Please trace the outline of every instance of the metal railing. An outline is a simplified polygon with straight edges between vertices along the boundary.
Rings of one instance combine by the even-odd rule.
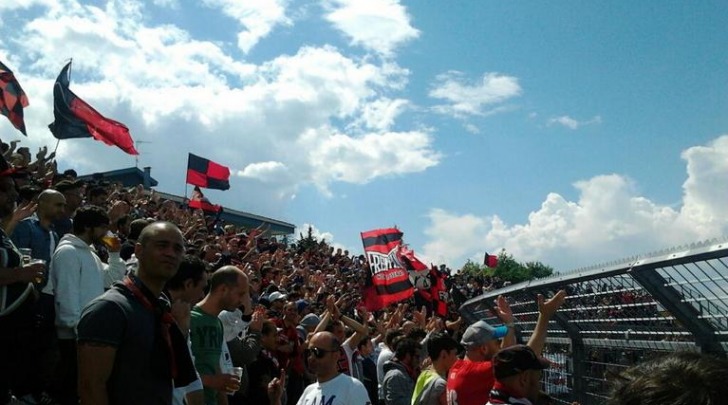
[[[725,357],[728,350],[728,240],[716,240],[604,265],[594,266],[565,274],[521,283],[487,293],[464,303],[459,310],[468,321],[483,319],[494,324],[500,322],[491,311],[499,294],[507,297],[513,311],[521,339],[526,342],[538,319],[537,295],[551,296],[560,289],[566,289],[568,296],[565,303],[551,321],[544,354],[554,365],[544,373],[543,388],[558,403],[570,404],[573,400],[586,404],[600,404],[609,396],[610,378],[631,365],[670,351],[693,351],[708,352]]]

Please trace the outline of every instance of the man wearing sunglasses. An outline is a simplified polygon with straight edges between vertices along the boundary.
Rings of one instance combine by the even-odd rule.
[[[331,332],[318,332],[310,339],[308,347],[304,353],[306,357],[310,371],[316,376],[317,381],[307,387],[298,401],[297,405],[325,404],[330,405],[371,405],[366,389],[361,382],[347,375],[338,372],[337,365],[341,343]]]

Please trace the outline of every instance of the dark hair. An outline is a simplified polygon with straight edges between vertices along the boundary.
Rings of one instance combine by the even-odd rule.
[[[213,272],[209,282],[210,291],[214,291],[220,286],[225,285],[231,287],[237,286],[239,278],[244,274],[240,270],[233,266],[225,266]]]
[[[127,214],[125,214],[121,216],[116,220],[116,225],[117,227],[121,227],[128,223],[130,219],[130,216]]]
[[[401,330],[397,329],[391,329],[386,332],[384,339],[385,344],[391,349],[394,345],[394,341],[398,338],[402,336],[403,336],[403,332]]]
[[[277,328],[274,322],[273,322],[269,320],[264,320],[262,324],[261,333],[263,335],[268,335],[272,333],[277,333]]]
[[[407,354],[414,356],[421,347],[420,343],[412,339],[408,338],[404,338],[396,342],[394,353],[397,359],[401,360],[405,358]]]
[[[88,194],[90,199],[97,197],[101,195],[106,195],[108,194],[105,188],[101,187],[95,187],[90,189]]]
[[[184,283],[188,280],[192,280],[196,285],[202,279],[206,271],[206,266],[204,262],[195,256],[186,255],[180,265],[175,275],[166,282],[166,287],[171,290],[179,290],[184,288]]]
[[[427,341],[427,349],[428,355],[433,361],[437,360],[437,359],[442,351],[448,351],[459,348],[458,342],[446,333],[441,332],[430,335]]]
[[[75,179],[78,176],[76,171],[73,169],[68,169],[63,172],[63,176],[71,177]]]
[[[25,185],[18,188],[19,197],[21,201],[33,201],[40,194],[42,190],[38,187],[34,185]]]
[[[361,350],[361,348],[366,346],[370,340],[370,338],[369,336],[365,336],[359,341],[357,345],[357,349]]]
[[[109,225],[109,218],[105,210],[100,207],[92,205],[84,206],[77,209],[73,222],[73,232],[77,235],[86,231],[86,229],[105,225]]]
[[[728,385],[725,380],[728,375],[728,361],[704,354],[685,352],[679,352],[666,355],[634,366],[621,373],[615,382],[611,397],[606,403],[610,405],[706,405],[723,404],[728,396]]]
[[[424,329],[417,327],[410,329],[410,331],[406,335],[407,338],[419,341],[423,340],[427,335],[427,333]]]
[[[142,231],[145,227],[151,223],[151,222],[145,219],[136,219],[130,223],[130,229],[128,239],[134,240],[138,239]]]

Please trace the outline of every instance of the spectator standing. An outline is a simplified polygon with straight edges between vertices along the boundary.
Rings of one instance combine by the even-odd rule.
[[[539,395],[542,370],[549,367],[549,361],[539,356],[527,345],[514,345],[498,352],[492,359],[494,374],[496,381],[490,393],[490,400],[486,405],[512,404],[531,405],[536,401]]]
[[[191,354],[189,335],[191,308],[201,300],[205,295],[204,291],[208,283],[205,262],[192,255],[186,255],[180,265],[175,275],[166,283],[164,293],[171,304],[171,311],[183,335],[187,338],[188,348]],[[197,379],[188,386],[174,388],[173,405],[184,405],[185,398],[190,402],[202,403],[204,399],[202,381],[197,374]]]
[[[51,284],[54,292],[56,312],[56,328],[60,355],[59,376],[60,390],[58,400],[63,404],[75,404],[77,400],[77,374],[76,327],[85,305],[100,295],[116,281],[122,280],[126,272],[126,267],[119,257],[120,244],[117,239],[108,249],[113,252],[108,265],[102,262],[91,247],[91,243],[101,243],[101,239],[108,231],[109,219],[105,211],[96,206],[87,206],[78,210],[73,225],[73,233],[65,235],[61,240],[51,261]]]
[[[432,363],[432,367],[424,371],[419,375],[412,398],[412,405],[447,405],[447,400],[446,385],[448,372],[457,359],[458,350],[461,346],[451,337],[445,333],[436,333],[429,336],[427,340],[427,349],[428,355]]]
[[[27,357],[34,348],[32,337],[34,333],[34,295],[37,291],[33,283],[37,278],[44,276],[45,266],[41,264],[21,265],[21,254],[1,226],[0,228],[0,403],[7,403],[11,397],[11,389],[18,397],[29,395],[35,387],[35,365],[28,362]],[[14,181],[11,176],[15,171],[1,155],[0,158],[0,219],[5,220],[12,217],[18,196]]]
[[[72,180],[62,180],[55,185],[54,188],[63,194],[66,201],[66,205],[64,215],[59,219],[54,222],[54,227],[59,237],[63,237],[66,234],[72,232],[73,226],[73,218],[77,209],[82,205],[84,196],[83,193],[83,185],[81,182]]]
[[[236,392],[240,387],[240,381],[237,376],[222,371],[221,364],[223,349],[221,345],[225,344],[223,326],[218,316],[222,310],[233,311],[242,304],[245,296],[248,292],[248,279],[246,274],[241,270],[233,266],[224,266],[213,273],[210,279],[210,290],[203,300],[192,309],[190,327],[192,350],[197,370],[200,374],[204,387],[205,405],[211,405],[222,404],[227,405],[227,394]]]
[[[396,342],[395,355],[393,359],[384,364],[385,377],[383,378],[384,405],[410,405],[417,377],[417,371],[420,365],[421,351],[421,346],[419,342],[409,338],[405,338]]]
[[[14,228],[11,238],[18,248],[30,249],[32,258],[43,260],[46,264],[46,268],[50,267],[51,258],[59,242],[59,238],[53,228],[53,222],[59,219],[63,216],[65,208],[65,198],[61,192],[49,189],[43,191],[37,196],[37,213],[21,221]],[[54,298],[50,291],[42,289],[49,283],[47,277],[40,283],[36,284],[36,288],[42,291],[35,306],[34,315],[37,321],[36,328],[33,338],[35,350],[31,351],[26,361],[32,364],[36,364],[40,374],[35,394],[36,399],[49,395],[41,391],[52,391],[52,378],[55,373],[57,358]]]
[[[305,353],[308,360],[309,367],[316,377],[316,382],[306,387],[297,404],[298,405],[324,404],[331,405],[371,405],[367,393],[362,383],[355,379],[339,372],[337,366],[340,350],[340,342],[331,332],[319,332],[312,335]],[[280,391],[279,397],[271,401],[271,405],[280,405]],[[275,385],[275,379],[271,385]]]
[[[78,325],[79,392],[82,405],[172,404],[172,388],[190,385],[197,378],[184,336],[171,314],[169,302],[160,298],[165,283],[176,274],[184,253],[184,240],[180,231],[174,224],[156,221],[143,230],[136,245],[135,254],[139,261],[137,273],[130,275],[100,297],[91,302],[84,310]],[[190,401],[190,405],[202,405]]]

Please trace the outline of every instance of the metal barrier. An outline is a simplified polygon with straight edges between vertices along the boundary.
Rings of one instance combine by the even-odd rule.
[[[569,292],[566,302],[551,321],[544,355],[554,365],[544,373],[543,388],[558,403],[570,404],[573,400],[585,404],[600,404],[608,397],[610,376],[615,376],[627,367],[666,352],[681,350],[707,352],[725,357],[728,349],[728,240],[721,240],[684,247],[610,264],[595,266],[561,275],[521,283],[487,293],[464,303],[459,309],[467,321],[482,319],[494,324],[499,322],[492,312],[495,299],[500,295],[506,296],[510,303],[521,340],[527,341],[538,319],[537,294],[549,297],[562,288]]]

